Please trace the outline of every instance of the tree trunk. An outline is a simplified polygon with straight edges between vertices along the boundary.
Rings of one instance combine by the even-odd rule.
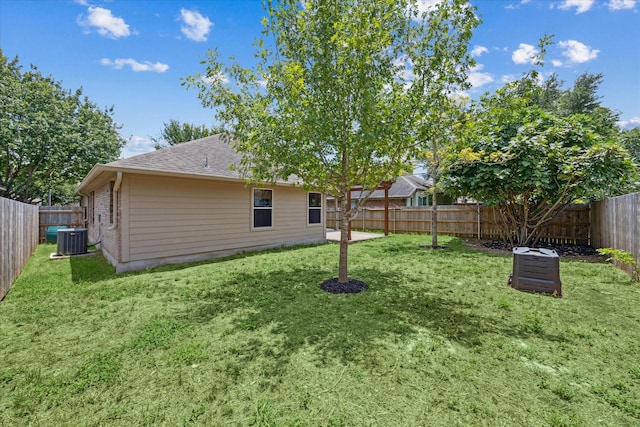
[[[339,262],[338,282],[341,284],[348,284],[348,248],[349,244],[348,235],[348,231],[350,219],[349,211],[351,207],[347,205],[347,197],[343,196],[340,201],[341,208],[340,211],[340,239]]]
[[[438,209],[437,200],[437,193],[434,188],[432,199],[431,214],[431,223],[432,249],[438,249],[437,230],[437,226],[438,214],[437,207]],[[435,189],[435,183],[434,186]]]

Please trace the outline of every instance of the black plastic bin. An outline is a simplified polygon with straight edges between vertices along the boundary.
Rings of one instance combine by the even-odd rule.
[[[559,255],[553,250],[541,248],[517,247],[513,249],[513,271],[509,279],[509,283],[514,289],[529,291],[547,293],[552,294],[558,297],[562,297],[561,282],[559,268]]]

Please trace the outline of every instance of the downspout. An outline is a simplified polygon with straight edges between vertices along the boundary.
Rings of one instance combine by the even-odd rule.
[[[121,185],[122,177],[122,172],[118,171],[117,175],[113,190],[114,194],[114,216],[113,223],[108,229],[109,231],[114,230],[118,228],[118,213],[119,209],[118,203],[118,199],[117,195],[119,191]]]

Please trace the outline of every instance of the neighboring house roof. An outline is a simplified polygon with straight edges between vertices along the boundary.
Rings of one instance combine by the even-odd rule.
[[[428,189],[432,186],[430,181],[425,180],[418,176],[409,174],[399,176],[389,189],[389,199],[400,199],[412,197],[416,191],[423,191]],[[357,200],[366,197],[370,191],[352,190],[351,195],[352,200]],[[384,199],[385,191],[383,190],[374,190],[369,199]],[[334,197],[327,197],[331,200]]]
[[[241,175],[229,167],[240,164],[241,157],[228,142],[223,139],[222,135],[215,135],[175,145],[106,164],[96,164],[76,189],[77,193],[87,190],[91,183],[104,173],[123,172],[128,172],[161,175],[184,176],[202,178],[213,178],[231,180],[244,180]],[[293,184],[301,182],[293,178],[285,183]]]

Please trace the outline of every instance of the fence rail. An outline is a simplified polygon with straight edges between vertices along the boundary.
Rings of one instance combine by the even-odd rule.
[[[607,199],[592,204],[591,231],[592,239],[594,247],[602,248],[609,247],[627,251],[633,254],[637,262],[640,263],[640,192]],[[629,272],[631,272],[630,267],[619,266]]]
[[[72,228],[83,228],[86,222],[85,208],[81,206],[40,206],[39,213],[39,236],[40,242],[44,242],[46,239],[46,235],[48,227],[53,226],[66,226]]]
[[[0,300],[4,297],[38,245],[38,224],[39,218],[37,206],[29,205],[0,197]]]
[[[493,207],[474,205],[444,205],[438,207],[437,231],[442,234],[468,238],[497,239],[501,236],[496,220],[496,214]],[[590,211],[588,205],[574,205],[566,208],[552,221],[542,229],[540,241],[544,242],[557,243],[590,244]],[[431,210],[428,206],[424,208],[389,208],[389,230],[394,233],[429,233],[431,229]],[[384,230],[384,209],[376,208],[361,208],[351,227],[355,230]],[[327,209],[327,228],[336,228],[337,212],[333,209]]]

